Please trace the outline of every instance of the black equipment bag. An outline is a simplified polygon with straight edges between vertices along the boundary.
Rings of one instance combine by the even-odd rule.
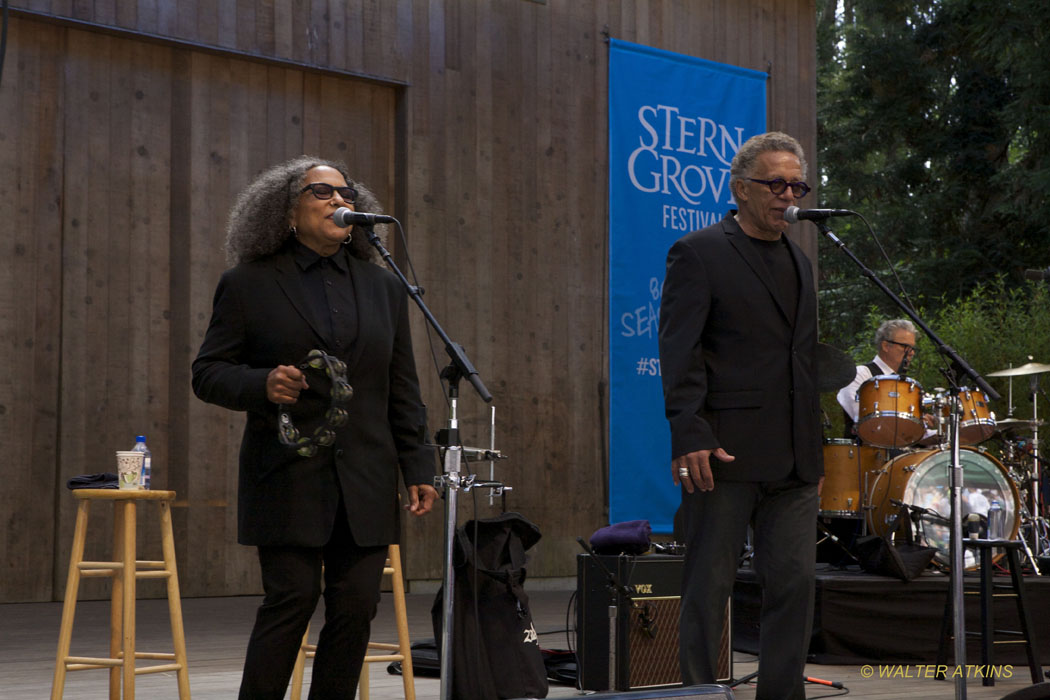
[[[858,538],[855,546],[861,568],[868,573],[895,577],[907,582],[919,576],[930,564],[938,550],[934,548],[918,544],[913,535],[908,505],[902,505],[895,520],[885,534]],[[903,532],[904,536],[903,541],[897,541],[893,534]]]
[[[470,521],[457,530],[454,541],[453,647],[451,697],[455,700],[501,699],[525,697],[545,698],[549,690],[546,670],[523,585],[526,577],[526,553],[542,536],[536,526],[517,513],[506,513],[498,517]],[[442,640],[443,590],[439,590],[432,608],[432,619],[439,652]]]

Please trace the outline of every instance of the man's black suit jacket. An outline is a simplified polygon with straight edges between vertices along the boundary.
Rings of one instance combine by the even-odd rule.
[[[722,221],[678,239],[669,252],[660,313],[659,341],[666,414],[671,426],[672,458],[702,449],[723,448],[737,459],[726,463],[710,460],[715,480],[770,481],[789,476],[792,464],[802,481],[817,482],[823,473],[821,430],[815,361],[817,337],[816,299],[811,264],[797,244],[787,241],[800,283],[797,310],[790,319],[776,294],[775,283],[758,251],[733,218],[732,210]]]
[[[318,316],[309,308],[300,273],[288,246],[271,257],[235,266],[223,273],[215,294],[212,318],[193,368],[193,388],[199,399],[248,413],[240,453],[238,508],[238,541],[245,545],[321,547],[330,535],[342,494],[353,538],[359,546],[381,546],[398,541],[397,468],[399,464],[405,485],[431,484],[437,467],[434,452],[424,444],[426,413],[420,397],[411,344],[406,293],[395,276],[379,266],[348,256],[358,321],[357,340],[341,353],[335,351]],[[319,448],[317,455],[306,459],[278,441],[277,407],[266,398],[266,375],[276,366],[297,364],[315,347],[343,359],[354,394],[348,406],[349,423],[338,429],[335,445]],[[299,404],[308,401],[309,391],[303,391]],[[327,409],[328,399],[323,397],[319,410]]]

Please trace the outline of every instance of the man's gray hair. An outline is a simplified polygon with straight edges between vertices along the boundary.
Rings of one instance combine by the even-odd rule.
[[[892,340],[894,335],[899,331],[903,331],[915,334],[916,330],[912,322],[906,319],[894,319],[885,321],[878,328],[875,335],[875,342],[876,348],[880,347],[882,342]]]
[[[803,181],[807,173],[807,165],[802,147],[796,139],[787,134],[780,132],[768,132],[751,137],[743,144],[731,162],[731,171],[730,188],[733,189],[735,181],[749,177],[753,172],[755,162],[758,156],[765,152],[774,151],[784,151],[792,153],[800,160]]]

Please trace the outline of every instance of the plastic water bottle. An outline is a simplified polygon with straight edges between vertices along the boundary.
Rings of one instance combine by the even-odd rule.
[[[142,488],[146,490],[150,489],[151,469],[151,452],[147,446],[145,436],[141,435],[136,436],[136,442],[132,450],[138,452],[143,452],[144,456],[141,480]]]
[[[1004,531],[1005,519],[1005,515],[1001,503],[997,500],[993,500],[990,505],[987,513],[988,523],[988,531],[987,535],[988,539],[994,540],[1003,539],[1005,535]]]

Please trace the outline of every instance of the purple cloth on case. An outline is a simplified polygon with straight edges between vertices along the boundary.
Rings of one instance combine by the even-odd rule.
[[[67,488],[71,490],[84,488],[105,489],[114,489],[118,488],[118,476],[114,473],[98,473],[100,474],[83,475],[72,477],[67,482]]]
[[[634,520],[611,524],[596,531],[590,538],[590,544],[596,554],[615,555],[621,554],[638,555],[647,552],[650,547],[651,526],[648,520]]]

